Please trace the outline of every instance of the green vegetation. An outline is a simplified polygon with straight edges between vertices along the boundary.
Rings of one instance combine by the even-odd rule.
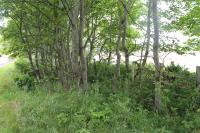
[[[8,133],[12,132],[12,126],[15,125],[16,119],[16,113],[19,108],[19,104],[17,100],[17,97],[20,95],[24,95],[15,89],[18,87],[16,87],[11,75],[13,74],[14,68],[12,63],[11,65],[7,66],[4,68],[0,68],[0,82],[1,80],[0,89],[0,125],[0,132],[4,133],[4,132]]]
[[[143,87],[140,89],[138,82],[132,83],[127,79],[121,78],[121,90],[115,94],[108,91],[112,89],[108,80],[110,73],[114,68],[114,66],[106,69],[110,71],[105,71],[105,65],[101,64],[97,66],[100,74],[98,78],[100,81],[88,80],[93,83],[88,87],[87,91],[82,94],[75,88],[65,93],[58,85],[50,83],[42,84],[36,84],[33,90],[27,90],[27,87],[19,88],[14,82],[14,77],[20,76],[19,69],[19,63],[23,62],[22,60],[16,63],[18,68],[16,71],[12,63],[9,67],[0,69],[0,77],[2,82],[1,85],[1,93],[0,100],[1,106],[0,111],[1,119],[1,132],[40,133],[56,133],[54,132],[63,133],[61,132],[72,133],[78,132],[89,133],[103,132],[107,133],[114,132],[120,133],[139,132],[151,132],[155,133],[176,132],[186,133],[191,132],[198,133],[200,130],[200,112],[199,107],[200,99],[197,94],[194,83],[195,76],[182,68],[173,64],[166,69],[165,73],[169,73],[165,77],[164,81],[168,82],[163,88],[165,104],[161,113],[155,113],[152,107],[153,87],[153,82],[148,80],[153,80],[153,76],[148,75],[153,72],[149,69],[143,78]],[[90,67],[91,73],[89,73],[90,77],[97,76]],[[173,77],[173,81],[167,81],[172,79],[169,76]],[[121,66],[122,72],[125,67]]]
[[[0,0],[0,17],[8,21],[6,25],[0,28],[0,52],[15,58],[15,62],[0,68],[0,133],[119,133],[200,133],[200,67],[197,67],[197,73],[192,73],[173,62],[169,66],[165,66],[164,62],[165,58],[161,58],[160,53],[164,52],[168,53],[175,52],[179,54],[184,54],[195,50],[199,51],[199,45],[200,0],[161,0],[161,3],[156,0]],[[177,38],[170,37],[171,32],[182,32],[190,38],[183,46]],[[138,60],[132,61],[134,55],[140,53]],[[154,64],[149,64],[148,59],[153,56]],[[165,3],[167,9],[161,9]]]

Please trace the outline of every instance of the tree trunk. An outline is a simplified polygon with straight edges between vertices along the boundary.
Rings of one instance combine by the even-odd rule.
[[[119,17],[120,17],[119,22],[119,24],[117,36],[116,48],[115,51],[116,49],[116,54],[117,58],[116,63],[115,70],[113,84],[113,88],[112,86],[114,93],[118,87],[118,85],[120,77],[120,66],[121,60],[120,49],[121,35],[121,31],[123,27],[122,28],[123,24],[123,19],[121,18],[120,11],[118,11]],[[118,0],[119,6],[120,9],[120,4],[121,2],[122,1]]]
[[[43,71],[43,75],[46,76],[48,76],[48,66],[46,61],[45,54],[46,54],[44,50],[45,48],[46,47],[42,47],[40,50],[41,62]]]
[[[151,30],[151,1],[149,1],[148,4],[148,8],[147,23],[147,37],[146,48],[144,57],[142,65],[143,68],[146,64],[149,53],[150,42]]]
[[[93,20],[95,19],[93,17],[92,19],[92,29],[90,35],[88,35],[88,40],[90,43],[90,49],[89,53],[87,57],[87,63],[90,63],[92,59],[94,48],[95,48],[94,45],[96,37],[96,35],[97,25],[94,24],[98,22]],[[85,45],[86,47],[86,42]]]
[[[84,26],[84,18],[85,20],[84,13],[84,0],[80,0],[80,20],[79,35],[79,44],[80,54],[81,70],[81,74],[82,86],[85,90],[87,86],[87,63],[86,58],[84,54],[83,38]]]
[[[110,19],[109,29],[110,28],[109,32],[109,36],[110,36],[109,40],[110,46],[112,43],[112,29],[113,19],[113,15],[111,12],[110,17],[111,21]],[[112,51],[113,50],[109,49],[108,62],[107,64],[110,65],[111,60],[112,56]]]
[[[115,71],[113,83],[113,91],[115,92],[118,87],[118,83],[120,78],[120,67],[121,57],[119,49],[120,45],[121,36],[120,33],[119,33],[116,44],[116,54],[117,58],[116,62]]]
[[[116,79],[119,79],[120,73],[120,67],[121,57],[119,49],[120,45],[120,42],[121,38],[119,34],[118,37],[116,45],[116,53],[117,57],[116,68]]]
[[[145,54],[142,62],[143,51],[142,53],[141,51],[141,59],[142,63],[140,63],[141,65],[139,70],[138,73],[141,73],[139,75],[140,89],[142,86],[142,75],[146,64],[149,53],[150,44],[150,40],[151,28],[150,30],[151,26],[151,1],[148,2],[148,7],[147,22],[147,32],[146,30],[147,38],[146,45]]]
[[[155,65],[155,107],[156,111],[160,111],[161,109],[161,86],[160,79],[161,81],[160,71],[159,54],[159,48],[160,44],[159,43],[159,30],[158,17],[158,13],[157,0],[152,0],[152,10],[153,16],[154,32],[154,36],[153,53],[153,57]]]
[[[38,81],[39,81],[39,77],[36,69],[33,62],[32,55],[32,54],[31,50],[28,50],[28,57],[31,68],[34,75],[37,80]]]
[[[73,7],[71,15],[72,21],[71,27],[72,29],[71,28],[72,34],[72,63],[73,75],[73,79],[77,86],[79,86],[80,79],[79,64],[79,39],[78,28],[78,24],[79,8],[79,1],[75,1],[74,3],[74,7]]]
[[[124,12],[123,21],[122,19],[123,24],[122,22],[123,28],[122,42],[123,50],[124,48],[125,60],[126,70],[128,73],[129,69],[129,54],[128,49],[126,45],[126,38],[127,24],[127,5],[126,0],[123,1]]]
[[[38,51],[39,53],[38,48],[36,48],[35,58],[36,68],[36,69],[38,73],[38,78],[41,79],[40,67],[39,62],[39,60],[38,53],[39,55]]]
[[[112,54],[112,52],[110,50],[108,57],[108,61],[107,65],[110,65]]]

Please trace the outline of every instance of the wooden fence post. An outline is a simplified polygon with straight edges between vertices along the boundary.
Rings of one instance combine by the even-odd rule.
[[[198,90],[200,90],[200,66],[197,66],[196,69],[196,85]]]
[[[136,62],[132,62],[132,81],[135,81],[135,77],[136,71],[135,73],[136,69]]]

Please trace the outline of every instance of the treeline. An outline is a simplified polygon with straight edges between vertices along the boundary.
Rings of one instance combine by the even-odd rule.
[[[132,42],[139,36],[138,30],[129,27],[137,20],[139,16],[142,6],[139,1],[121,1],[98,1],[100,0],[92,1],[83,0],[78,1],[50,0],[24,1],[22,0],[16,1],[2,1],[3,7],[2,13],[13,20],[9,21],[8,27],[4,31],[4,35],[13,41],[10,47],[10,52],[16,56],[21,55],[28,57],[32,69],[37,80],[53,75],[59,79],[65,89],[69,89],[72,84],[76,84],[82,88],[87,88],[87,67],[90,62],[92,62],[94,55],[99,55],[100,60],[103,58],[107,59],[108,65],[111,63],[112,55],[116,53],[117,57],[116,73],[114,77],[119,78],[120,51],[125,52],[127,72],[129,68],[129,56],[131,52],[128,48],[128,44],[134,51],[138,45]],[[129,10],[131,14],[131,19],[128,16]],[[128,23],[131,20],[135,21],[134,22]],[[106,57],[102,56],[106,53]]]
[[[0,0],[1,14],[8,19],[8,26],[1,31],[5,40],[9,40],[9,44],[6,47],[6,52],[16,57],[19,56],[28,58],[30,65],[36,81],[40,82],[44,79],[48,79],[51,77],[55,77],[62,85],[64,90],[69,90],[73,85],[78,86],[82,90],[87,89],[88,83],[88,67],[91,63],[95,63],[94,57],[98,57],[100,62],[105,60],[108,65],[112,64],[113,57],[116,57],[115,64],[115,71],[112,77],[112,87],[114,93],[119,87],[121,58],[125,56],[125,66],[127,75],[132,70],[129,59],[134,52],[141,50],[141,58],[138,63],[138,67],[133,77],[141,78],[150,51],[152,46],[153,52],[153,57],[155,65],[155,92],[154,103],[156,110],[161,110],[161,89],[162,85],[161,82],[162,68],[163,66],[159,60],[160,45],[158,7],[158,0],[149,0],[145,5],[144,1],[136,0],[51,0]],[[142,23],[140,17],[144,17],[146,20]],[[144,42],[140,43],[141,38],[145,40]]]
[[[125,56],[127,73],[129,70],[129,56],[132,52],[137,50],[140,46],[135,42],[139,35],[139,31],[135,28],[130,28],[137,20],[141,13],[142,9],[146,9],[139,0],[135,1],[129,0],[130,1],[123,0],[113,1],[115,0],[105,1],[101,1],[97,0],[93,1],[87,0],[72,1],[58,0],[45,0],[30,1],[17,0],[13,1],[2,1],[3,7],[2,14],[10,18],[7,28],[3,31],[4,36],[12,41],[9,48],[9,52],[15,56],[24,56],[28,58],[33,72],[34,72],[36,79],[39,80],[52,75],[59,78],[59,80],[62,84],[64,89],[68,90],[72,84],[79,86],[83,89],[86,88],[88,83],[87,78],[87,68],[89,63],[93,62],[93,58],[95,55],[99,55],[99,60],[107,60],[108,65],[110,64],[113,56],[113,54],[117,55],[115,76],[113,75],[115,81],[119,80],[121,57],[121,52],[124,52]]]

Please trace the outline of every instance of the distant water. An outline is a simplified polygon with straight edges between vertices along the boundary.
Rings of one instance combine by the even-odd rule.
[[[173,62],[177,65],[179,65],[187,69],[192,72],[195,72],[196,70],[196,66],[200,66],[200,52],[194,52],[190,54],[179,55],[176,53],[161,53],[159,54],[160,58],[160,62],[163,63],[164,63],[165,66],[167,66],[171,64],[171,62]],[[140,59],[140,53],[138,52],[134,54],[135,55],[130,56],[130,63],[134,61],[139,61]],[[151,52],[148,58],[147,63],[154,63],[153,60],[153,56]],[[121,59],[123,63],[125,61],[124,56],[121,52]],[[116,60],[116,55],[115,58],[113,54],[112,62],[115,64]],[[93,57],[97,60],[99,60],[99,57],[97,56]]]
[[[169,53],[171,54],[165,53],[160,53],[160,62],[164,63],[166,66],[170,64],[172,61],[176,64],[178,64],[183,67],[187,68],[189,71],[194,72],[196,71],[196,66],[200,66],[200,52],[194,52],[194,54],[191,54],[179,55],[175,53]],[[2,67],[8,64],[14,60],[12,59],[11,59],[7,56],[6,55],[2,55],[0,58],[0,67]],[[130,61],[135,61],[140,59],[140,53],[138,53],[134,54],[134,55],[130,57]],[[153,63],[152,55],[150,53],[150,57],[148,59],[148,63]],[[122,60],[124,60],[123,54],[122,56]],[[114,58],[113,62],[115,60]]]
[[[160,53],[160,62],[164,63],[165,65],[166,66],[170,64],[171,62],[175,62],[173,63],[178,64],[183,67],[188,69],[189,71],[194,72],[196,71],[196,66],[200,66],[200,52],[194,52],[191,54],[179,55],[176,53]],[[130,60],[133,61],[141,59],[139,58],[140,54],[138,52],[136,55],[131,57]],[[152,55],[149,56],[152,56],[148,58],[148,63],[153,63]]]
[[[175,53],[173,53],[168,56],[167,55],[166,64],[170,64],[171,61],[174,61],[175,64],[179,64],[179,65],[184,67],[188,69],[189,71],[194,72],[196,71],[196,66],[200,66],[200,52],[194,52],[194,56],[193,54],[182,55],[179,55]]]

